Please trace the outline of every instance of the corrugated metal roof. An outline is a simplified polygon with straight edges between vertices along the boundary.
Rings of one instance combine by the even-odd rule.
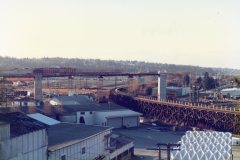
[[[53,125],[58,124],[61,122],[56,120],[52,118],[51,118],[39,113],[34,113],[36,114],[29,114],[28,116],[43,123],[47,125]]]
[[[47,125],[44,124],[22,113],[18,112],[15,112],[11,113],[6,113],[4,114],[0,113],[0,121],[2,121],[6,122],[10,124],[10,135],[11,137],[15,137],[32,132],[43,129],[47,128]]]

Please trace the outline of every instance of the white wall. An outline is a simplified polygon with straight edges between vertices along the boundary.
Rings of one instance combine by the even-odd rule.
[[[183,96],[189,94],[191,92],[191,88],[189,87],[182,87],[182,94]]]
[[[107,125],[107,120],[105,116],[104,115],[105,112],[95,112],[94,115],[95,117],[94,122],[96,125],[105,126],[105,122]]]
[[[0,148],[0,152],[1,154],[0,159],[9,160],[47,160],[47,146],[48,144],[46,130],[44,129],[20,136],[2,141],[0,143],[1,147]]]
[[[137,116],[132,116],[130,117],[124,117],[123,120],[123,126],[126,126],[127,128],[131,127],[135,127],[139,126],[139,117]]]
[[[95,124],[98,125],[104,126],[105,122],[107,125],[107,118],[111,119],[115,118],[119,118],[121,122],[119,123],[122,123],[122,116],[123,118],[123,125],[130,127],[135,127],[139,125],[139,123],[138,123],[140,114],[139,115],[134,113],[131,113],[134,111],[122,110],[120,111],[103,111],[95,112]],[[124,120],[125,118],[125,122]],[[113,125],[112,127],[114,127]]]
[[[227,96],[228,94],[233,97],[235,96],[239,96],[240,94],[240,90],[238,89],[234,89],[230,90],[223,90],[221,91],[222,95]]]
[[[84,111],[83,110],[84,114],[81,114],[81,112],[77,112],[77,123],[79,123],[80,117],[84,117],[85,123],[87,125],[94,125],[95,124],[94,121],[94,116],[95,112],[91,112],[92,114],[91,113],[90,115],[90,111]]]
[[[61,156],[64,155],[66,155],[66,160],[77,160],[75,159],[82,160],[91,160],[95,158],[100,155],[104,155],[107,157],[104,159],[109,159],[109,154],[105,149],[107,146],[107,138],[104,137],[112,132],[110,131],[112,130],[107,130],[81,141],[72,145],[62,148],[58,150],[53,151],[49,151],[49,156],[48,160],[61,160]],[[85,154],[82,154],[81,152],[83,147],[85,147]],[[48,149],[51,150],[51,147]]]

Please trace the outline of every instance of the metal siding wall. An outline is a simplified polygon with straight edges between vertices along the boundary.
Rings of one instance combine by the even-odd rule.
[[[88,160],[94,159],[96,157],[100,154],[105,154],[104,137],[105,135],[110,133],[110,131],[108,131],[90,138],[78,143],[55,151],[50,153],[49,160],[56,160],[60,159],[61,155],[66,155],[67,160],[79,159]],[[85,154],[81,154],[82,148],[85,147]]]
[[[9,147],[10,155],[13,153],[10,153],[16,151],[17,153],[17,155],[13,157],[13,156],[9,159],[7,160],[47,160],[47,144],[45,140],[44,139],[46,138],[44,134],[46,130],[42,131],[41,130],[39,131],[33,132],[26,135],[20,136],[9,140]],[[43,143],[38,143],[40,142],[45,142]]]
[[[131,117],[124,117],[123,120],[123,125],[127,127],[134,127],[138,126],[138,117],[137,116],[133,116]]]
[[[28,133],[28,151],[31,151],[33,147],[33,136],[31,132],[29,135]]]
[[[110,126],[116,128],[121,128],[123,124],[122,123],[122,118],[117,117],[119,118],[108,118],[107,121],[107,126]]]

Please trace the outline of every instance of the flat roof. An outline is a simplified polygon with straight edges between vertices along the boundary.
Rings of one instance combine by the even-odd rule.
[[[79,124],[67,123],[62,123],[54,125],[53,125],[49,127],[48,132],[48,138],[49,150],[52,151],[57,150],[64,147],[77,143],[82,140],[89,137],[111,129],[111,127],[107,127],[88,125]]]
[[[223,92],[226,91],[240,91],[240,88],[227,88],[225,89],[220,90]]]
[[[78,103],[78,105],[74,104],[74,103],[71,105],[62,105],[65,113],[74,113],[80,111],[96,111],[113,110],[117,110],[128,109],[124,107],[111,102],[109,103],[96,103],[95,101],[91,100],[89,96],[85,95],[76,95],[74,96],[62,96],[56,97],[52,100],[56,99],[54,100],[59,101],[65,101],[65,103],[68,102],[72,102],[74,101]]]
[[[116,146],[116,149],[115,150],[118,149],[130,143],[133,143],[134,139],[121,134],[112,133],[110,137],[111,139],[110,145]],[[111,152],[115,151],[114,150],[112,151]],[[112,143],[113,140],[113,145]]]
[[[52,100],[53,100],[57,101],[61,103],[72,102],[74,105],[75,103],[76,102],[81,105],[86,105],[94,103],[90,98],[92,98],[88,95],[75,95],[71,96],[56,96],[51,99]]]
[[[63,108],[65,113],[75,113],[79,111],[100,111],[115,110],[120,110],[127,109],[127,108],[114,104],[111,103],[108,107],[108,104],[95,104],[87,106],[79,105],[64,105]]]

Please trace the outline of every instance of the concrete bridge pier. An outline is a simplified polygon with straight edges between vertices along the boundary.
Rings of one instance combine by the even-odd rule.
[[[33,75],[35,76],[34,81],[34,99],[37,100],[41,101],[42,99],[42,75],[40,74],[35,74],[37,75]]]
[[[134,85],[133,87],[134,83],[134,77],[131,75],[129,75],[128,78],[128,92],[131,94],[133,94],[134,90],[133,92],[134,89]]]
[[[166,74],[160,74],[160,72],[157,73],[159,73],[158,78],[158,100],[166,100],[166,86],[167,88],[166,80],[166,76],[167,78]]]
[[[98,79],[98,87],[97,85],[98,89],[102,89],[103,87],[103,76],[99,76]]]

